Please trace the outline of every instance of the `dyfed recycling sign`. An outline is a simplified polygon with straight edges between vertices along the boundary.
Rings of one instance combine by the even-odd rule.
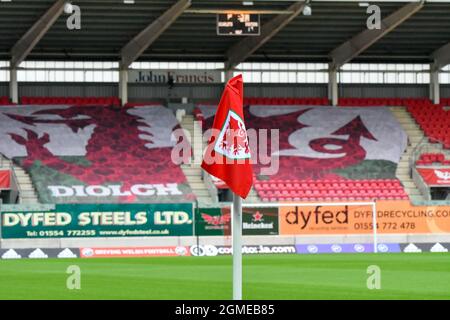
[[[68,204],[56,205],[54,210],[48,211],[23,211],[2,209],[1,216],[1,231],[3,239],[26,238],[49,238],[110,237],[134,237],[157,236],[193,236],[193,204],[185,204],[128,204],[124,205],[116,204],[86,204],[80,205]]]

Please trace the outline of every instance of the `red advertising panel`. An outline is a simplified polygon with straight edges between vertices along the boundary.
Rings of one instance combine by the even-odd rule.
[[[9,170],[0,170],[0,189],[10,189],[10,177],[11,175]]]
[[[427,185],[434,186],[449,186],[450,188],[450,168],[418,168],[417,170]]]

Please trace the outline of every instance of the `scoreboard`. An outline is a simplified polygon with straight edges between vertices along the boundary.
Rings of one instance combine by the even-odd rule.
[[[248,14],[231,13],[227,14],[217,14],[217,35],[240,36],[253,35],[255,36],[260,35],[260,18],[259,14]]]

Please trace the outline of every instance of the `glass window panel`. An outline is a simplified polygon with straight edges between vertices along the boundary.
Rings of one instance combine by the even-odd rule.
[[[46,82],[48,81],[47,76],[47,72],[45,71],[36,71],[36,81],[41,82]]]
[[[244,83],[247,82],[251,82],[251,72],[242,72],[243,79]]]
[[[94,63],[92,62],[85,62],[84,65],[85,68],[88,69],[92,69],[94,65]]]
[[[270,64],[268,63],[261,63],[261,68],[264,70],[269,70],[270,68]]]
[[[279,83],[280,81],[279,72],[270,72],[270,80],[269,82],[275,83]]]
[[[351,83],[352,78],[351,77],[351,73],[347,72],[344,72],[340,73],[341,75],[340,81],[344,83]]]
[[[119,72],[113,71],[112,74],[112,82],[117,83],[119,82]]]
[[[75,71],[74,74],[74,81],[77,82],[83,82],[84,80],[84,71]]]
[[[89,82],[93,82],[94,80],[94,74],[93,76],[94,72],[92,71],[86,71],[85,76],[86,81]]]
[[[64,75],[65,81],[69,82],[73,82],[74,80],[74,73],[71,71],[64,71]]]
[[[93,77],[94,75],[93,80],[95,82],[102,82],[103,80],[102,72],[99,72],[97,71],[93,73]]]
[[[64,61],[55,61],[55,69],[64,69]]]
[[[417,81],[416,74],[414,73],[406,73],[405,76],[405,82],[408,83],[412,84],[417,83]]]
[[[58,70],[56,71],[55,72],[55,81],[58,82],[63,82],[65,80],[64,75],[64,71],[60,71]]]
[[[7,71],[1,70],[0,71],[0,80],[1,82],[5,82],[9,81],[9,73]]]
[[[306,83],[306,72],[298,72],[297,75],[297,79],[298,83]]]
[[[316,83],[322,83],[326,82],[325,79],[325,77],[326,73],[322,72],[317,72],[316,75]]]
[[[313,83],[317,82],[315,80],[315,73],[311,72],[308,72],[306,75],[306,79],[307,83]]]
[[[277,73],[279,77],[279,82],[284,83],[288,83],[288,72],[280,72],[278,73]]]
[[[24,70],[18,70],[17,75],[17,79],[19,82],[23,81],[27,81],[26,78],[25,72],[26,73]]]
[[[352,64],[345,64],[340,68],[343,70],[351,70],[352,68]]]
[[[45,67],[45,62],[41,61],[36,61],[35,64],[35,68],[37,68],[44,69]]]
[[[291,83],[296,83],[297,79],[297,75],[296,72],[289,72],[288,75],[288,82]]]
[[[376,83],[378,82],[378,78],[376,73],[368,73],[366,74],[370,76],[369,77],[368,82],[372,83]]]
[[[261,83],[262,79],[261,74],[261,72],[257,71],[258,72],[254,72],[253,75],[253,79],[255,83]]]
[[[64,68],[67,69],[73,69],[74,67],[74,62],[72,61],[66,61],[64,64]]]
[[[270,76],[270,72],[269,72],[266,71],[262,73],[262,82],[265,83],[270,83],[271,81]]]

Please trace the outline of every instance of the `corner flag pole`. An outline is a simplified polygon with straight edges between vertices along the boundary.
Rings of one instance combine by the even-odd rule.
[[[231,208],[232,214],[232,240],[233,262],[233,300],[242,300],[242,198],[246,198],[250,191],[253,183],[253,174],[250,150],[250,146],[244,122],[243,93],[243,82],[242,73],[228,80],[221,97],[214,119],[212,129],[219,134],[210,139],[204,157],[201,167],[211,175],[221,179],[233,193],[233,204]],[[231,76],[232,72],[227,72],[226,77]],[[220,161],[216,161],[218,156]]]
[[[233,223],[232,234],[233,265],[233,300],[242,300],[242,201],[241,197],[233,193],[233,215],[232,219]]]

